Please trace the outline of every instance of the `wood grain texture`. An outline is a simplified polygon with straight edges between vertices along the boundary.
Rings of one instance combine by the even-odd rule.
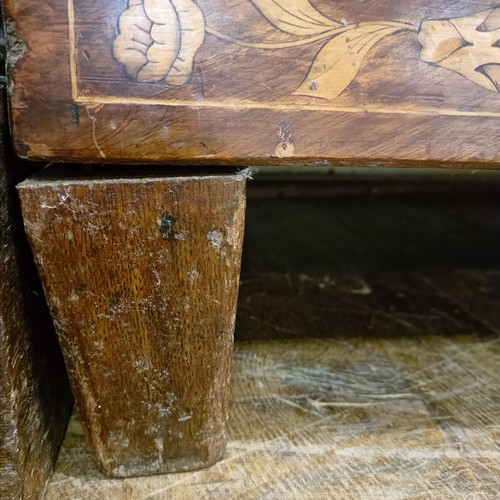
[[[112,476],[125,476],[195,469],[213,464],[223,455],[226,441],[227,402],[245,211],[245,172],[201,177],[176,177],[64,180],[29,180],[19,186],[25,224],[59,336],[73,388],[94,457],[103,471]]]
[[[499,5],[493,0],[464,1],[434,0],[360,2],[241,0],[165,0],[112,0],[89,3],[82,0],[47,0],[41,4],[32,0],[3,0],[10,48],[9,65],[12,120],[17,152],[25,157],[61,160],[255,164],[339,163],[497,168],[500,164],[500,45]]]
[[[227,452],[223,461],[202,472],[112,481],[98,473],[86,449],[78,416],[73,419],[47,494],[49,500],[68,497],[78,500],[109,499],[274,498],[321,499],[447,499],[474,500],[496,498],[499,485],[499,342],[500,254],[499,197],[404,195],[400,197],[338,197],[334,199],[249,200],[238,311]]]
[[[59,346],[24,233],[14,184],[40,167],[24,164],[15,158],[11,150],[7,132],[4,89],[0,89],[0,297],[0,499],[5,500],[34,500],[42,497],[47,481],[50,476],[72,407],[72,398]]]
[[[249,338],[256,332],[261,341],[235,342],[227,452],[224,460],[207,470],[185,474],[112,481],[99,474],[86,451],[78,416],[73,417],[46,500],[70,497],[79,500],[140,498],[146,500],[206,498],[333,499],[497,499],[500,482],[498,371],[500,359],[499,324],[494,311],[479,310],[475,321],[466,315],[469,294],[454,288],[455,278],[452,273],[428,274],[428,281],[439,280],[440,291],[427,289],[428,300],[449,317],[442,323],[429,321],[430,309],[421,301],[410,314],[392,310],[393,302],[385,287],[387,275],[356,276],[333,272],[330,282],[319,276],[290,277],[304,306],[304,321],[295,328],[300,339],[274,341],[279,325],[288,326],[289,311],[298,309],[285,285],[272,291],[282,305],[272,322],[264,322],[268,307],[254,300],[254,309],[241,311],[248,317],[236,326],[240,338]],[[469,270],[463,282],[488,302],[498,301],[499,274]],[[357,329],[366,323],[364,313],[375,302],[386,314],[386,330],[383,337]],[[341,332],[327,319],[328,313],[310,316],[315,304],[330,305],[338,299],[344,303],[350,299],[351,308],[334,312],[342,325],[350,320],[351,328]],[[404,274],[391,281],[396,292],[407,294],[410,305],[418,272],[410,279]],[[361,277],[370,286],[372,294],[357,294],[351,283]],[[260,274],[260,290],[265,290],[268,282],[285,282],[285,276]],[[251,300],[257,293],[252,287],[242,287],[241,303]],[[254,314],[262,318],[260,331],[246,331]],[[446,301],[441,294],[443,290],[453,299]],[[488,291],[479,291],[487,283]]]

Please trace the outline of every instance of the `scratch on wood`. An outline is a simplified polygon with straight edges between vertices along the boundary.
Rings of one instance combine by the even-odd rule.
[[[294,157],[295,151],[295,140],[292,128],[288,120],[287,119],[283,119],[279,121],[277,131],[278,140],[278,144],[275,151],[275,155],[280,158]]]
[[[94,144],[99,154],[102,158],[106,158],[106,154],[103,151],[98,142],[97,137],[97,120],[96,113],[100,110],[101,106],[86,106],[86,111],[88,116],[92,123],[92,135]]]

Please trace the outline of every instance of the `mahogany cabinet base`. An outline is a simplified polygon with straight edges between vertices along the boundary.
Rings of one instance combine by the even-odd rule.
[[[244,224],[246,172],[234,172],[214,175],[101,178],[34,178],[19,185],[25,225],[56,327],[89,445],[100,468],[109,476],[122,477],[189,470],[210,466],[221,458],[225,450],[229,384]]]

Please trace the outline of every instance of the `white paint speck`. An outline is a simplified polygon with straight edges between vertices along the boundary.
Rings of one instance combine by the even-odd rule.
[[[222,247],[224,239],[224,234],[222,230],[220,229],[215,229],[210,231],[209,231],[207,235],[207,239],[215,250],[220,251]]]

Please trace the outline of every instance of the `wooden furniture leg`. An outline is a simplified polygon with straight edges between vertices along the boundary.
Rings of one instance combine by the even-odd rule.
[[[60,340],[76,400],[92,452],[101,469],[109,475],[119,477],[195,469],[210,465],[220,459],[225,449],[228,394],[244,223],[246,173],[233,173],[203,176],[73,179],[32,178],[19,186],[25,225]]]
[[[33,500],[41,498],[50,475],[61,443],[72,406],[72,397],[57,339],[23,230],[21,216],[14,185],[37,169],[36,165],[28,165],[15,158],[11,151],[7,131],[7,119],[4,106],[4,91],[0,88],[0,499],[5,500]]]

